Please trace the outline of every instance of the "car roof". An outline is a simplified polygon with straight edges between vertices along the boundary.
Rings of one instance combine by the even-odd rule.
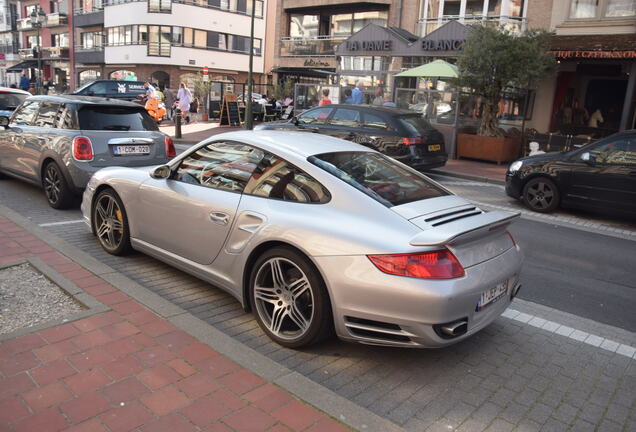
[[[15,88],[5,87],[0,86],[0,93],[9,93],[22,94],[31,96],[31,93],[28,92],[20,89]]]
[[[42,95],[32,96],[29,100],[54,102],[57,103],[68,103],[92,105],[110,105],[134,107],[139,107],[143,108],[141,105],[117,99],[89,96],[66,94],[60,95]]]
[[[376,112],[391,115],[421,115],[414,111],[399,108],[365,104],[332,104],[328,105],[313,107],[309,109],[330,107],[337,108],[348,108],[359,109],[361,108],[365,111]]]
[[[360,152],[375,152],[375,151],[358,144],[318,133],[270,130],[259,130],[255,131],[238,131],[225,133],[213,136],[205,142],[224,140],[233,140],[247,144],[251,144],[264,150],[270,151],[282,157],[289,155],[294,155],[305,159],[310,156],[326,153],[351,151]]]

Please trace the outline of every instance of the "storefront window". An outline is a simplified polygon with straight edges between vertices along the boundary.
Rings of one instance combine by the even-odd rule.
[[[99,71],[93,70],[87,70],[79,73],[79,85],[81,86],[89,82],[100,79],[101,75]]]
[[[597,15],[599,0],[571,0],[570,14],[570,18],[578,19],[583,18],[595,18]]]
[[[290,17],[290,30],[289,37],[306,38],[316,38],[319,34],[319,15],[310,15],[292,14]]]
[[[606,16],[609,17],[623,17],[636,16],[636,1],[632,0],[608,0]]]

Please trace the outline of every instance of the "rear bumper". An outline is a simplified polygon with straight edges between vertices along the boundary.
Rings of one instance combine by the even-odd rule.
[[[422,156],[418,156],[408,155],[401,157],[396,157],[396,159],[405,164],[415,169],[420,170],[425,170],[442,167],[446,164],[448,157],[445,153],[440,155]]]
[[[426,348],[439,348],[456,343],[474,334],[494,321],[509,305],[518,286],[523,255],[518,247],[514,246],[495,258],[466,269],[466,275],[461,278],[445,280],[427,280],[402,277],[385,274],[376,269],[366,256],[334,257],[316,257],[315,261],[323,274],[328,276],[327,284],[331,295],[336,331],[340,338],[369,344]],[[482,311],[476,311],[477,302],[482,293],[496,286],[507,280],[506,293]],[[454,322],[465,319],[468,324],[466,333],[453,338],[443,338],[435,330],[439,325]]]

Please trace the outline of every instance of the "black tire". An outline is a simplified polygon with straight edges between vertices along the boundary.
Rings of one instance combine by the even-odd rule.
[[[333,321],[330,300],[323,280],[316,268],[305,256],[290,248],[277,247],[266,251],[257,260],[252,267],[249,282],[249,293],[252,310],[260,327],[272,340],[287,348],[298,348],[311,345],[330,337],[333,332]],[[271,277],[272,262],[280,262],[284,280],[292,287],[305,277],[309,284],[298,296],[287,296],[291,291],[276,290],[274,281]],[[274,289],[267,301],[260,295],[257,304],[256,287],[257,276],[259,280],[259,289]],[[278,332],[274,332],[270,327],[274,325],[274,315],[276,310],[283,310]],[[292,317],[299,311],[307,322],[306,328],[302,330],[296,323],[303,320]],[[272,283],[272,288],[262,288],[270,279]],[[271,321],[266,315],[271,307]],[[293,331],[294,326],[298,328],[297,335]],[[306,303],[310,297],[311,307]],[[266,272],[270,271],[269,280]],[[285,334],[286,329],[291,329]]]
[[[523,189],[523,200],[527,207],[536,212],[547,213],[554,211],[558,207],[560,200],[560,194],[557,186],[553,181],[545,177],[535,177],[527,182]]]
[[[42,173],[42,185],[48,202],[51,207],[57,209],[65,209],[71,207],[74,201],[75,197],[65,178],[61,169],[55,162],[49,162],[44,168]]]
[[[105,189],[100,192],[94,200],[91,215],[91,224],[100,244],[104,250],[110,254],[119,256],[129,254],[132,250],[129,228],[126,211],[122,202],[116,192],[112,189]]]

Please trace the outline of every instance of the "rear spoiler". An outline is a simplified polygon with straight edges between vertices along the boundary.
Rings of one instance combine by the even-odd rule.
[[[456,241],[461,238],[462,242],[488,234],[488,232],[506,228],[515,219],[520,217],[520,213],[515,213],[504,211],[493,211],[483,213],[469,218],[461,219],[451,222],[423,231],[412,238],[410,242],[411,246],[434,246],[446,244]]]

